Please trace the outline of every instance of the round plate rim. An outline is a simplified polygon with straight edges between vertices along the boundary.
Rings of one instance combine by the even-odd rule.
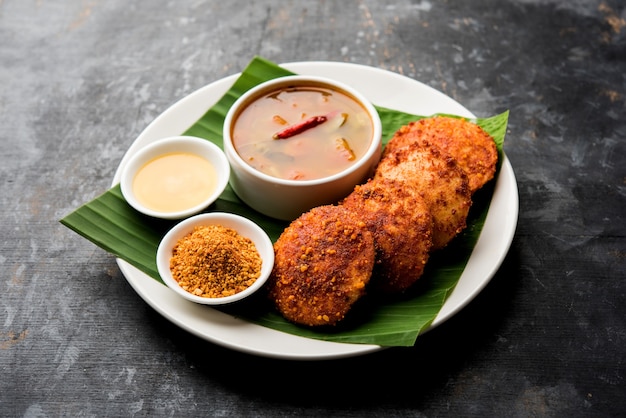
[[[137,294],[149,305],[172,323],[201,338],[224,347],[249,354],[265,357],[296,360],[315,360],[351,357],[375,352],[386,348],[376,345],[340,343],[311,339],[284,333],[240,320],[209,307],[195,304],[177,296],[171,290],[123,260],[118,258],[117,263],[123,275]],[[517,185],[512,167],[508,158],[504,155],[485,225],[464,272],[435,319],[426,331],[432,330],[459,312],[481,292],[498,270],[510,248],[517,224],[519,202]],[[306,61],[279,64],[293,72],[339,78],[358,89],[377,105],[416,114],[428,115],[436,113],[447,113],[472,118],[476,116],[453,99],[438,90],[403,75],[382,69],[353,63],[322,61]],[[166,136],[180,135],[176,130],[185,130],[189,125],[202,116],[214,102],[207,102],[205,98],[210,97],[215,101],[224,94],[241,73],[237,73],[217,80],[187,95],[165,110],[146,127],[131,145],[122,159],[111,184],[118,183],[123,167],[131,156],[142,146]],[[410,88],[428,96],[430,112],[426,113],[422,110],[425,105],[407,94],[403,87]],[[383,79],[387,85],[384,89],[370,79]],[[489,266],[479,265],[488,251]],[[499,250],[494,258],[492,246],[498,246]],[[472,269],[479,269],[477,278]],[[272,345],[272,340],[282,341]]]

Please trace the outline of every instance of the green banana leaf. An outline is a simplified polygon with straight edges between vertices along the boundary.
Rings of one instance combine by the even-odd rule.
[[[370,295],[356,306],[350,318],[332,329],[308,329],[289,323],[273,310],[268,301],[261,295],[248,301],[219,309],[235,316],[260,325],[300,336],[336,342],[372,344],[384,346],[412,346],[419,335],[434,319],[458,281],[482,229],[493,191],[493,182],[479,191],[473,198],[474,202],[468,218],[468,227],[447,248],[432,255],[423,276],[415,288],[401,297],[385,299]],[[174,225],[174,221],[159,220],[142,215],[131,208],[123,198],[118,184],[98,197],[78,208],[60,220],[61,223],[106,251],[136,267],[154,280],[161,281],[157,271],[155,258],[158,245],[164,234]],[[285,69],[263,58],[255,57],[237,79],[226,94],[183,134],[204,138],[222,146],[222,125],[228,109],[245,91],[266,80],[293,74]],[[288,224],[257,213],[241,202],[228,186],[218,201],[207,210],[236,213],[247,217],[258,223],[275,241]],[[400,126],[426,116],[413,115],[377,106],[383,125],[383,143],[387,142]],[[480,118],[473,121],[484,129],[494,138],[502,161],[502,148],[508,120],[508,111],[489,118]]]

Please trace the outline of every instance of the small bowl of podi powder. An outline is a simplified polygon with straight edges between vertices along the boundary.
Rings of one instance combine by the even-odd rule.
[[[160,275],[165,284],[178,294],[191,301],[202,304],[226,304],[243,299],[262,287],[271,272],[274,261],[274,253],[271,240],[258,225],[246,218],[228,213],[206,213],[186,219],[175,226],[164,236],[157,250],[157,267]]]

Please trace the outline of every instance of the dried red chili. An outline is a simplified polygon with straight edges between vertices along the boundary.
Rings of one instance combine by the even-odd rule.
[[[326,122],[327,117],[322,115],[320,116],[314,116],[304,121],[294,125],[292,125],[278,132],[273,135],[273,139],[286,139],[293,136]]]

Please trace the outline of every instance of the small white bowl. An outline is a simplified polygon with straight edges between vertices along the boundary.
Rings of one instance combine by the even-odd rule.
[[[227,185],[230,174],[230,166],[223,151],[218,146],[207,140],[195,137],[185,136],[177,136],[161,139],[142,148],[128,161],[122,172],[120,185],[123,196],[132,207],[140,212],[153,217],[167,219],[181,219],[198,213],[214,202],[224,190]],[[190,153],[206,159],[213,167],[217,177],[214,191],[198,204],[183,210],[168,212],[154,210],[143,205],[136,197],[133,191],[133,181],[138,171],[147,163],[163,155],[177,152]]]
[[[350,193],[356,185],[364,182],[372,173],[380,158],[382,147],[382,126],[379,115],[374,107],[361,93],[342,83],[322,77],[308,76],[286,76],[263,83],[251,89],[240,97],[227,112],[223,129],[224,150],[232,169],[230,184],[234,191],[243,202],[259,212],[274,218],[291,221],[313,207],[336,202]],[[308,86],[321,86],[337,90],[352,97],[365,108],[372,122],[373,134],[368,148],[363,156],[351,166],[338,173],[318,179],[304,180],[289,180],[268,175],[254,168],[245,161],[236,150],[231,137],[234,123],[240,112],[251,103],[276,89],[301,85]]]
[[[157,250],[156,264],[160,276],[166,285],[179,295],[188,300],[199,304],[214,305],[223,305],[242,300],[259,290],[266,282],[273,268],[274,262],[274,253],[272,241],[263,229],[249,219],[234,214],[217,212],[213,212],[194,216],[180,222],[167,233],[161,241]],[[181,288],[178,283],[172,276],[170,268],[170,261],[175,244],[181,239],[193,231],[196,226],[219,225],[235,230],[244,237],[248,238],[254,243],[262,261],[261,273],[254,283],[246,289],[233,295],[217,298],[208,298],[195,295]]]

